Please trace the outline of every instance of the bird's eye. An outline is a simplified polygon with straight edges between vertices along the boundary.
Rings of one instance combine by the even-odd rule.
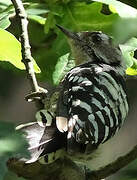
[[[92,37],[92,41],[95,43],[102,41],[101,35],[99,34],[94,34]]]

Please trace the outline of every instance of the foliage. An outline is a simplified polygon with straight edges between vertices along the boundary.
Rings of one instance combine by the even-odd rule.
[[[5,176],[3,180],[26,180],[24,178],[20,177],[19,177],[14,173],[10,171],[8,171]]]
[[[40,80],[51,82],[55,85],[57,85],[64,74],[67,71],[75,65],[73,59],[69,53],[70,50],[66,40],[60,31],[57,29],[56,24],[61,25],[73,31],[102,31],[114,37],[115,41],[114,42],[119,44],[123,54],[127,67],[126,73],[129,75],[137,75],[137,60],[134,56],[134,53],[137,49],[137,9],[131,7],[125,4],[115,0],[65,0],[23,0],[29,21],[29,35],[32,48],[32,53],[35,60],[34,65],[35,72],[39,73],[41,68],[41,73],[37,75]],[[19,69],[24,69],[24,65],[21,61],[21,47],[20,42],[16,39],[19,39],[19,30],[17,20],[15,17],[15,11],[10,0],[0,0],[0,62],[5,61],[9,62]],[[0,122],[0,178],[1,180],[6,171],[6,161],[11,157],[18,154],[23,155],[27,155],[26,148],[26,144],[20,132],[14,130],[14,126],[9,123]]]
[[[122,169],[118,176],[118,179],[123,180],[136,180],[137,178],[137,173],[136,169],[137,165],[137,160],[136,160],[131,163],[126,167]],[[116,178],[117,180],[117,175]]]
[[[129,39],[126,43],[125,42],[123,46],[122,43],[120,47],[123,54],[124,58],[126,62],[126,64],[128,68],[126,69],[126,73],[130,75],[137,75],[137,67],[136,69],[137,65],[137,61],[134,56],[134,51],[136,51],[137,49],[137,40],[136,38],[133,38]]]
[[[0,121],[0,180],[4,178],[3,177],[5,174],[7,170],[6,163],[9,158],[14,157],[18,158],[23,157],[28,157],[29,155],[27,149],[28,146],[26,141],[25,138],[22,137],[22,133],[19,131],[15,131],[15,127],[12,123],[8,123]]]
[[[56,69],[53,73],[53,80],[54,84],[59,84],[60,81],[69,70],[73,67],[74,67],[75,63],[74,65],[74,60],[70,55],[69,53],[66,54],[60,57],[56,65]]]
[[[46,80],[52,82],[56,85],[59,80],[56,75],[58,74],[58,66],[63,68],[61,58],[64,57],[64,62],[67,62],[67,53],[69,52],[69,48],[65,38],[60,31],[56,28],[55,24],[59,24],[74,31],[86,31],[84,30],[93,31],[100,30],[110,35],[115,37],[115,43],[119,43],[122,44],[121,47],[128,68],[126,72],[130,75],[137,75],[137,66],[135,56],[133,59],[133,55],[136,48],[132,48],[135,43],[137,34],[136,30],[137,28],[137,10],[123,3],[113,0],[93,0],[95,1],[87,0],[80,0],[76,1],[72,0],[61,0],[32,1],[24,0],[24,5],[26,9],[30,23],[29,27],[30,41],[31,42],[33,55],[39,65],[42,72],[39,76],[41,80]],[[5,29],[8,27],[8,31],[12,32],[16,36],[18,37],[18,28],[14,16],[15,14],[13,6],[9,0],[6,1],[2,0],[0,2],[0,28]],[[9,52],[11,48],[12,54],[4,58],[17,67],[23,70],[24,66],[21,62],[21,57],[19,43],[15,43],[12,47],[9,43],[10,48],[8,48]],[[0,42],[4,50],[2,54],[6,54],[6,50],[5,45],[4,47],[1,40]],[[6,40],[6,35],[11,42],[12,37],[8,37],[5,31],[5,36],[2,38]],[[104,3],[109,6],[103,10],[102,3]],[[14,51],[12,51],[13,46],[17,49],[16,54],[16,58]],[[35,71],[40,72],[38,67],[35,63]],[[10,25],[9,18],[13,24],[14,28]],[[123,31],[123,26],[126,26],[126,30]],[[131,42],[134,36],[134,43]],[[4,61],[4,59],[0,57],[0,60]],[[126,48],[128,43],[128,48]],[[63,69],[61,70],[63,73]]]
[[[1,61],[7,61],[11,63],[15,66],[20,69],[25,69],[25,67],[23,63],[21,61],[22,57],[21,56],[21,45],[19,41],[10,33],[9,32],[4,30],[5,29],[0,29],[0,58]],[[35,73],[36,72],[40,72],[40,70],[37,65],[35,61],[34,64]]]

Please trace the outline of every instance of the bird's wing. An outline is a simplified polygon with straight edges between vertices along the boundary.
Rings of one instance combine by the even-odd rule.
[[[65,102],[61,109],[66,108],[67,115],[66,117],[68,120],[67,125],[68,123],[68,136],[67,134],[68,141],[67,148],[69,152],[76,152],[78,148],[83,152],[89,143],[93,145],[93,149],[97,147],[99,144],[104,142],[114,135],[116,131],[120,128],[122,122],[125,118],[128,110],[127,99],[124,87],[122,84],[123,82],[123,77],[121,76],[117,77],[117,73],[109,66],[105,71],[103,67],[95,65],[92,65],[92,67],[85,67],[81,66],[74,68],[69,72],[65,78],[64,82],[64,86],[66,85],[65,93],[61,95],[67,94],[67,103]],[[60,127],[63,121],[58,119]],[[60,97],[63,99],[65,97]],[[125,112],[123,115],[123,110]]]

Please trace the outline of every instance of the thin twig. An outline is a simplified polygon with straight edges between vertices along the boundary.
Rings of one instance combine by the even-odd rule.
[[[26,68],[27,76],[29,80],[31,87],[32,92],[39,92],[39,87],[36,78],[33,65],[33,59],[31,53],[31,47],[29,42],[28,33],[28,24],[27,15],[24,8],[21,0],[11,0],[14,6],[16,12],[16,16],[18,17],[20,25],[21,31],[21,40],[22,56],[22,61],[24,64]],[[42,109],[43,108],[43,104],[42,104],[41,100],[36,100],[35,102],[38,109]]]

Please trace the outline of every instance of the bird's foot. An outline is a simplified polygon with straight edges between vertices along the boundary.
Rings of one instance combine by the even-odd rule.
[[[39,91],[29,93],[29,94],[25,96],[25,100],[29,102],[32,102],[36,100],[42,100],[46,98],[48,94],[48,91],[46,89],[39,87]]]

